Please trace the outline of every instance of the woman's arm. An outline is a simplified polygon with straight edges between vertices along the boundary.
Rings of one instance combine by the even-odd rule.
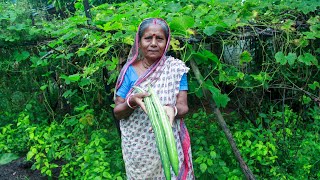
[[[176,118],[183,118],[188,112],[189,111],[187,99],[187,91],[183,90],[181,92],[180,90],[177,96],[177,98],[176,105],[175,105],[177,109],[177,114]]]
[[[117,120],[123,119],[129,116],[130,116],[133,111],[134,110],[130,108],[127,104],[124,98],[123,98],[119,96],[117,96],[115,100],[115,107],[113,111],[114,111],[114,115]]]
[[[135,109],[130,108],[127,103],[127,99],[125,99],[119,96],[117,96],[115,100],[115,107],[113,111],[114,111],[115,118],[118,120],[126,118],[130,116],[134,110]],[[150,95],[147,93],[138,93],[127,97],[129,98],[128,103],[131,105],[129,106],[135,107],[139,106],[146,112],[145,106],[143,102],[143,98]]]

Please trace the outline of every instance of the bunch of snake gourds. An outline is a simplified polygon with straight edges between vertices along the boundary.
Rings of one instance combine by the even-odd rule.
[[[144,102],[146,107],[147,113],[151,122],[152,128],[154,132],[156,141],[162,164],[164,171],[165,176],[167,180],[171,180],[170,165],[171,165],[174,172],[176,176],[178,176],[179,170],[179,162],[177,150],[175,140],[170,122],[166,112],[165,111],[162,104],[161,104],[160,100],[152,88],[148,85],[148,91],[150,95],[144,98]],[[138,94],[146,91],[141,88],[134,85],[135,90]]]

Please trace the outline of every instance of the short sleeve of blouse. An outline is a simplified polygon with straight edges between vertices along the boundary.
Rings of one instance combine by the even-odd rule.
[[[127,95],[127,94],[138,78],[138,77],[133,67],[134,66],[129,66],[128,70],[126,72],[122,83],[119,89],[117,90],[116,95],[117,95],[125,99]]]
[[[188,88],[187,75],[185,72],[181,78],[180,82],[180,86],[179,90],[188,90]]]

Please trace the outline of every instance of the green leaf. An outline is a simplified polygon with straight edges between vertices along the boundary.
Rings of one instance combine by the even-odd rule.
[[[240,78],[238,79],[243,80],[245,75],[245,74],[241,72],[237,72],[237,78]]]
[[[297,58],[297,57],[296,53],[287,53],[289,54],[285,57],[287,61],[290,66],[294,64],[294,63]]]
[[[170,12],[175,13],[181,10],[182,9],[182,5],[181,7],[180,3],[171,2],[167,4],[167,10]]]
[[[77,53],[79,57],[83,56],[86,52],[88,48],[89,47],[81,47],[83,48],[79,48],[77,52]]]
[[[76,112],[77,111],[82,111],[87,107],[89,106],[87,105],[81,105],[83,106],[78,106],[74,108]]]
[[[216,88],[210,80],[206,80],[208,81],[205,81],[204,86],[206,88],[212,93],[212,97],[218,108],[219,107],[226,107],[227,103],[231,100],[230,99],[226,94],[221,94],[220,90]]]
[[[18,159],[20,157],[15,154],[11,153],[3,153],[5,154],[1,154],[0,157],[0,165],[3,165],[9,163],[14,160]]]
[[[176,31],[181,33],[186,34],[186,33],[188,29],[193,27],[194,23],[194,19],[190,16],[179,16],[181,17],[177,17],[173,18],[170,24],[170,26],[173,32]]]
[[[217,155],[215,151],[211,151],[210,154],[211,158],[215,159]]]
[[[71,76],[61,75],[60,78],[65,79],[66,84],[70,84],[72,82],[77,82],[80,78],[80,74],[76,73],[78,74],[69,75]]]
[[[285,21],[281,27],[279,28],[286,31],[290,31],[288,32],[292,31],[292,27],[294,23],[293,21],[289,19],[290,20]]]
[[[236,19],[238,18],[238,14],[240,14],[236,12],[231,14],[230,14],[226,16],[225,15],[223,21],[227,26],[232,28],[232,26],[236,25]]]
[[[307,96],[303,95],[302,100],[303,100],[303,104],[309,104],[311,102],[311,98]]]
[[[225,173],[228,173],[229,172],[229,168],[225,166],[222,167],[222,168]]]
[[[29,160],[36,154],[32,151],[29,151],[27,154],[27,160]]]
[[[81,78],[80,82],[78,83],[80,87],[83,87],[87,85],[91,84],[91,79],[85,78]]]
[[[200,169],[203,174],[207,169],[207,165],[205,163],[201,163],[203,164],[200,164]]]
[[[279,64],[284,65],[288,62],[287,61],[284,54],[282,53],[284,52],[279,51],[281,52],[277,52],[275,55],[276,62],[281,63]]]
[[[231,100],[230,99],[227,94],[221,94],[220,92],[216,94],[213,94],[213,98],[218,108],[219,107],[226,107],[227,103]]]
[[[32,63],[31,67],[36,67],[40,65],[41,65],[42,62],[40,58],[36,56],[32,56],[30,59],[30,60]]]
[[[244,63],[249,63],[252,59],[251,55],[248,51],[244,51],[240,56],[240,64],[242,65]]]
[[[19,62],[27,59],[28,57],[29,59],[30,53],[26,51],[24,51],[21,53],[20,53],[16,51],[14,53],[14,58],[17,59],[15,60]]]
[[[307,39],[316,39],[315,35],[316,37],[316,33],[314,32],[309,32],[311,31],[307,32],[303,32],[303,34],[307,36],[304,37]]]
[[[250,147],[251,143],[251,141],[249,140],[246,141],[246,146],[249,147]]]
[[[213,54],[212,52],[207,50],[203,50],[202,52],[201,50],[202,55],[203,55],[208,58],[208,59],[213,61],[214,62],[218,64],[220,63],[219,58],[218,59],[217,55]]]
[[[214,26],[208,26],[202,31],[208,36],[210,36],[216,33],[216,27]]]
[[[65,92],[64,92],[62,96],[65,98],[71,97],[73,95],[77,92],[77,89],[73,91],[72,90],[68,90]]]
[[[198,98],[202,98],[203,96],[202,88],[198,86],[200,85],[196,82],[198,81],[194,81],[190,80],[189,84],[190,92],[194,92]]]
[[[103,173],[103,177],[105,178],[112,179],[112,177],[109,172],[105,171]]]
[[[48,86],[49,85],[44,85],[40,87],[40,90],[44,91]]]
[[[202,52],[196,52],[198,53],[193,53],[193,57],[198,65],[202,64],[206,62],[207,62],[208,58],[201,53]]]
[[[319,82],[315,81],[314,80],[313,84],[308,84],[309,88],[313,90],[316,90],[317,87],[320,88],[320,86]]]
[[[220,64],[218,57],[210,51],[206,50],[203,50],[192,54],[193,57],[197,63],[198,64],[208,63],[212,65],[214,69],[216,68],[218,64]],[[212,62],[208,62],[208,60],[211,60]],[[212,63],[213,61],[215,63]]]
[[[311,64],[318,65],[318,61],[317,60],[313,55],[309,53],[304,53],[306,54],[300,55],[299,54],[298,61],[303,63],[307,65],[313,65]]]

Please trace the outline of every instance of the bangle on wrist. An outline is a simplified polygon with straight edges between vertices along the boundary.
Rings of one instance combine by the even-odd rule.
[[[178,112],[177,108],[178,107],[174,106],[174,111],[176,117],[178,113]]]
[[[127,106],[131,109],[136,109],[137,105],[133,106],[130,105],[130,100],[132,95],[131,95],[127,98],[126,102]]]

